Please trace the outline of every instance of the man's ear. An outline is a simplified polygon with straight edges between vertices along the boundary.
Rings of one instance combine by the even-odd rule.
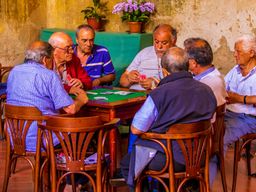
[[[195,68],[197,65],[197,61],[196,63],[195,59],[189,59],[189,64],[190,68]]]
[[[78,39],[76,37],[76,42],[78,45]]]
[[[42,59],[42,63],[46,68],[47,66],[46,56],[43,56]]]

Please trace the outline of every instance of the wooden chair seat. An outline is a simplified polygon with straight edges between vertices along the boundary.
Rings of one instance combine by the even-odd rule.
[[[166,162],[163,169],[158,171],[150,170],[145,170],[138,178],[136,182],[136,192],[139,192],[141,189],[142,180],[148,177],[154,178],[160,182],[163,186],[166,192],[172,191],[170,192],[182,191],[182,188],[187,181],[191,179],[195,179],[199,181],[201,190],[209,192],[210,191],[209,180],[209,166],[210,142],[211,125],[210,120],[206,121],[202,121],[194,123],[184,124],[173,124],[165,134],[151,133],[145,133],[141,135],[141,138],[155,142],[159,144],[163,149],[165,153],[166,157]],[[183,172],[174,173],[174,163],[172,147],[172,141],[176,140],[181,149],[183,155],[185,159],[185,163],[186,170]],[[165,140],[167,144],[165,145],[159,140]],[[164,179],[168,179],[168,184],[163,180]]]
[[[17,158],[22,158],[27,160],[32,169],[33,177],[35,182],[34,191],[38,191],[39,187],[38,181],[40,176],[38,171],[37,175],[35,169],[40,170],[41,174],[44,166],[40,166],[40,161],[32,161],[31,157],[36,158],[36,152],[28,151],[26,149],[26,136],[31,124],[36,121],[41,123],[45,118],[37,108],[33,107],[17,106],[5,104],[4,109],[5,107],[5,130],[7,137],[7,148],[6,152],[5,171],[4,181],[3,188],[3,192],[7,191],[9,178],[14,171],[16,166]],[[42,151],[42,155],[39,159],[42,157],[47,157],[47,153]],[[48,158],[44,158],[42,165],[46,163]],[[39,150],[41,145],[37,143]],[[38,136],[41,137],[41,135]]]
[[[239,160],[240,162],[241,156],[241,155],[244,149],[245,149],[246,153],[247,170],[247,174],[248,176],[252,176],[253,175],[251,172],[251,160],[250,156],[251,142],[254,140],[256,140],[256,133],[249,133],[251,134],[247,134],[239,138],[235,143],[234,156],[233,173],[232,190],[232,192],[235,192],[236,190],[237,175],[238,165]]]
[[[45,125],[40,124],[39,127],[43,130],[47,130],[49,135],[50,156],[51,162],[52,188],[52,192],[59,191],[61,182],[67,175],[71,175],[72,187],[74,192],[76,188],[74,178],[74,174],[81,174],[87,177],[91,184],[94,192],[101,192],[108,187],[105,185],[107,184],[106,180],[108,171],[106,165],[107,165],[104,153],[104,146],[109,130],[117,127],[117,122],[119,122],[119,119],[114,119],[110,122],[104,122],[99,116],[83,117],[54,116],[48,118]],[[88,147],[91,142],[93,137],[97,139],[97,159],[98,161],[94,164],[88,165],[84,164],[84,159],[91,155],[91,151],[88,151]],[[59,163],[56,160],[56,155],[54,152],[52,136],[53,132],[59,140],[65,158],[65,162]],[[56,172],[61,170],[61,175],[57,178]]]
[[[0,139],[4,139],[5,138],[4,131],[4,125],[3,127],[4,122],[2,118],[3,113],[4,109],[3,106],[5,105],[3,105],[6,99],[6,94],[1,94],[0,97],[0,121],[1,119],[0,124]],[[10,66],[2,66],[1,62],[0,65],[0,83],[3,83],[8,74],[11,70],[14,67]]]
[[[214,157],[216,154],[216,156],[218,160],[218,167],[220,171],[221,175],[223,190],[225,192],[227,192],[227,187],[225,170],[224,155],[224,138],[225,130],[224,117],[226,109],[226,104],[224,104],[222,105],[217,107],[215,115],[216,115],[216,117],[215,122],[214,122],[212,127],[211,142],[211,149],[210,158]]]

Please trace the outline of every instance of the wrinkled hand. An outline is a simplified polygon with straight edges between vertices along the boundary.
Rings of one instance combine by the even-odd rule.
[[[74,86],[70,88],[69,93],[70,94],[74,94],[75,95],[79,94],[79,93],[81,89],[82,88],[76,87],[74,87]]]
[[[241,97],[243,97],[243,96],[238,94],[234,92],[228,92],[230,91],[227,92],[228,96],[226,99],[228,104],[237,103],[241,103]]]
[[[88,101],[88,97],[85,91],[81,89],[80,89],[78,93],[76,95],[76,100],[78,100],[84,104],[86,104]]]
[[[69,85],[73,87],[76,87],[83,88],[83,84],[82,83],[79,79],[75,78],[73,78],[69,81]]]
[[[144,79],[146,80],[140,80],[139,83],[143,88],[148,90],[151,89],[152,85],[152,83],[153,79],[149,78]]]
[[[131,70],[133,71],[129,72],[127,76],[128,80],[131,84],[135,83],[139,83],[140,77],[139,79],[140,73],[136,70]]]
[[[92,87],[96,87],[100,85],[100,83],[101,83],[99,79],[95,79],[94,81],[93,79],[92,86]]]

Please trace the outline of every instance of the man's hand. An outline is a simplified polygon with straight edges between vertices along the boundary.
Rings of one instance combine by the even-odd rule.
[[[74,87],[74,86],[70,88],[69,93],[70,94],[78,95],[81,89],[78,87]]]
[[[86,92],[84,90],[80,89],[78,93],[76,95],[76,99],[74,100],[76,100],[82,103],[82,104],[86,104],[88,102],[88,98]]]
[[[140,74],[137,70],[133,70],[127,74],[128,82],[129,80],[130,84],[137,83],[139,82],[140,78],[139,79]]]
[[[94,81],[93,79],[92,86],[92,87],[96,87],[100,85],[101,81],[99,79],[95,79]]]
[[[144,89],[149,90],[152,88],[152,83],[153,79],[149,78],[144,79],[146,80],[140,80],[139,83]]]
[[[237,103],[243,103],[243,97],[245,96],[241,95],[240,95],[234,92],[229,92],[228,90],[227,94],[228,92],[228,97],[226,99],[228,104]]]
[[[82,83],[79,79],[75,78],[73,78],[69,81],[69,85],[73,87],[76,87],[83,88],[83,84]]]

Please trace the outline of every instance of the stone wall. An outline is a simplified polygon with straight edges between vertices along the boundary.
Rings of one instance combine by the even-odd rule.
[[[150,32],[158,23],[168,23],[174,26],[178,31],[178,40],[177,45],[182,46],[184,40],[189,37],[202,37],[208,40],[212,46],[214,53],[214,63],[224,74],[235,64],[232,53],[235,39],[240,35],[244,33],[256,33],[255,23],[256,25],[256,0],[250,0],[245,1],[239,0],[217,0],[213,1],[205,0],[152,0],[156,5],[158,12],[146,26],[146,31]],[[0,50],[0,62],[6,65],[14,65],[20,63],[23,59],[23,53],[28,44],[39,38],[39,32],[41,28],[64,28],[73,29],[78,25],[84,23],[83,15],[79,12],[86,7],[92,4],[91,0],[22,0],[0,0],[0,17],[1,21],[0,26],[0,42],[2,46]],[[114,31],[123,32],[128,30],[127,25],[121,22],[120,16],[111,14],[112,7],[120,0],[112,0],[107,2],[110,10],[108,17],[109,21],[106,26],[106,31]]]

